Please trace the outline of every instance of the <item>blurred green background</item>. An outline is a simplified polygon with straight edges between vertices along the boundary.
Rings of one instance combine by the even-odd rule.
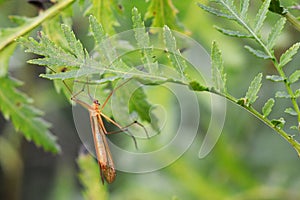
[[[118,172],[116,181],[111,185],[103,186],[99,180],[95,186],[108,191],[107,199],[117,200],[178,199],[266,199],[270,200],[283,199],[300,199],[300,179],[299,170],[300,165],[298,156],[287,142],[272,130],[241,108],[228,102],[227,107],[226,120],[222,134],[216,146],[208,156],[202,159],[198,159],[198,151],[206,129],[210,119],[210,113],[205,107],[205,103],[200,102],[201,112],[200,131],[189,150],[174,163],[158,171],[144,174],[135,174]],[[83,199],[84,188],[78,177],[79,169],[76,161],[81,144],[74,125],[71,107],[64,97],[56,93],[50,81],[37,77],[43,72],[45,68],[25,64],[32,55],[25,54],[23,49],[18,48],[11,59],[10,64],[10,74],[25,83],[21,89],[33,98],[36,106],[45,112],[45,119],[52,123],[51,131],[57,135],[62,151],[60,155],[53,155],[38,148],[32,143],[25,140],[20,133],[15,132],[10,122],[5,121],[0,113],[0,199],[7,200],[19,199],[30,200],[46,200]],[[214,17],[204,12],[196,5],[197,1],[191,0],[179,1],[172,1],[179,11],[178,16],[180,21],[191,33],[191,37],[201,44],[210,52],[210,46],[213,40],[218,41],[224,59],[228,82],[228,92],[237,97],[243,97],[253,77],[259,72],[266,74],[273,74],[274,70],[270,63],[256,58],[245,50],[243,46],[253,42],[246,40],[226,37],[218,32],[213,28],[213,24],[235,26],[235,25]],[[38,14],[37,9],[23,0],[12,0],[8,1],[0,1],[0,27],[15,26],[8,19],[8,15],[22,15],[30,17]],[[135,5],[144,16],[149,3],[140,0],[121,1],[124,11],[119,30],[131,29],[131,10]],[[90,42],[87,36],[87,18],[82,16],[82,10],[75,2],[73,17],[73,29],[84,44],[88,46]],[[299,40],[299,33],[287,23],[285,30],[276,46],[276,52],[281,53],[292,44]],[[267,99],[274,96],[274,92],[283,87],[280,83],[276,84],[263,80],[263,87],[259,94],[260,98],[255,104],[255,108],[261,108]],[[285,100],[278,100],[276,104],[271,117],[277,117],[283,115],[288,122],[295,122],[286,114],[282,114],[290,102]],[[263,31],[268,31],[274,22],[279,19],[277,15],[270,13],[268,17],[269,22]],[[299,53],[286,71],[292,71],[299,67],[300,57]],[[251,1],[251,9],[255,12],[261,1]],[[285,0],[284,5],[292,5],[293,1]],[[98,199],[105,199],[99,194]],[[31,35],[36,35],[36,29]],[[94,174],[98,175],[98,168]]]

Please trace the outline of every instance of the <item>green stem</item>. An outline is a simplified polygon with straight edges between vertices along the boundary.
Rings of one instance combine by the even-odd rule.
[[[296,140],[292,136],[288,134],[283,130],[275,126],[270,120],[266,118],[256,110],[250,106],[242,105],[241,105],[237,103],[238,101],[237,99],[228,94],[223,94],[218,92],[214,90],[209,89],[209,92],[212,93],[216,94],[225,98],[232,102],[241,106],[253,115],[259,119],[263,122],[268,126],[274,130],[280,135],[288,142],[291,144],[297,153],[300,158],[300,143]]]
[[[286,13],[282,15],[292,24],[294,28],[300,32],[300,23],[298,19],[289,12]]]
[[[26,34],[38,26],[43,22],[48,19],[53,17],[58,14],[59,14],[59,12],[67,7],[72,4],[76,0],[66,0],[56,4],[44,12],[40,13],[40,15],[36,17],[31,19],[29,23],[26,23],[18,28],[16,31],[0,43],[0,51],[10,44],[14,42],[15,40],[16,39]]]

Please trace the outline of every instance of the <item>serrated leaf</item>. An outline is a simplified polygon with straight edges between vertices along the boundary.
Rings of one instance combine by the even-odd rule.
[[[219,17],[222,17],[230,20],[234,20],[236,18],[233,15],[226,13],[223,12],[218,9],[216,9],[212,7],[210,7],[200,3],[196,4],[204,10]]]
[[[95,42],[95,47],[93,51],[93,56],[97,55],[99,57],[98,61],[104,66],[112,68],[115,67],[122,66],[127,68],[127,66],[120,60],[122,59],[118,59],[118,55],[111,39],[104,30],[102,26],[97,20],[94,16],[90,16],[89,18],[91,34],[93,35]]]
[[[0,108],[6,119],[11,119],[14,126],[17,131],[21,131],[26,139],[29,141],[33,140],[34,143],[38,146],[42,146],[46,151],[50,151],[57,154],[60,150],[59,146],[57,145],[55,136],[50,133],[48,129],[50,125],[40,117],[42,112],[30,105],[32,101],[27,96],[16,89],[16,87],[20,86],[20,82],[14,80],[7,77],[1,77],[0,80],[1,89],[0,92]]]
[[[216,89],[224,93],[226,93],[226,75],[224,71],[223,61],[221,53],[216,42],[213,42],[212,47],[211,53],[212,65],[212,78],[214,86]]]
[[[240,14],[243,19],[247,19],[247,13],[249,5],[249,0],[242,0],[240,1],[241,7],[240,5],[241,10],[240,8]]]
[[[217,30],[225,35],[231,36],[232,37],[245,38],[249,38],[253,37],[252,35],[244,33],[242,33],[239,31],[237,31],[225,29],[215,26],[215,27]]]
[[[284,112],[294,116],[297,116],[298,115],[296,111],[292,108],[286,108]]]
[[[274,105],[275,101],[273,98],[270,98],[264,105],[262,109],[263,116],[266,117],[270,114]]]
[[[77,39],[74,33],[69,26],[63,24],[61,27],[62,29],[68,44],[68,48],[69,52],[70,52],[79,60],[83,62],[85,61],[85,53],[82,45],[80,41],[78,40]]]
[[[245,97],[247,100],[247,104],[248,106],[254,103],[258,97],[257,95],[259,91],[262,84],[261,85],[262,77],[262,73],[259,73],[253,80],[250,85],[250,87],[249,87]]]
[[[99,185],[101,184],[99,172],[99,166],[95,160],[91,155],[81,151],[77,159],[77,163],[79,167],[79,179],[84,188],[83,191],[83,195],[85,199],[93,200],[98,199],[104,200],[108,200],[108,194],[107,190],[106,185]]]
[[[135,38],[137,42],[138,48],[141,49],[142,59],[141,59],[144,65],[145,69],[151,73],[156,72],[157,72],[158,68],[158,66],[153,57],[153,48],[151,44],[150,45],[150,40],[148,32],[146,32],[145,26],[143,20],[142,22],[141,16],[138,12],[137,8],[133,8],[132,11],[133,30],[135,34]]]
[[[266,17],[268,10],[271,0],[264,0],[264,1],[257,14],[254,21],[254,29],[255,33],[259,33],[260,30]]]
[[[287,92],[283,91],[277,91],[275,95],[276,98],[291,98],[291,97]]]
[[[282,129],[284,126],[286,122],[284,119],[285,118],[281,118],[279,119],[275,119],[271,120],[271,123],[276,127],[280,129]]]
[[[267,75],[266,78],[268,80],[270,80],[274,82],[283,82],[284,80],[284,78],[280,76],[276,75]]]
[[[171,28],[169,29],[180,31],[185,31],[184,27],[179,21],[177,17],[178,10],[176,8],[173,4],[171,0],[151,0],[150,4],[147,9],[145,16],[144,15],[145,20],[150,19],[152,19],[151,27],[162,27],[167,26]]]
[[[271,31],[268,37],[268,38],[266,46],[269,50],[273,50],[272,49],[274,46],[277,39],[282,31],[282,30],[284,27],[286,20],[284,17],[281,17],[277,22],[275,25],[276,26],[273,26]]]
[[[290,83],[294,83],[298,81],[300,78],[300,70],[297,70],[291,74],[289,78]]]
[[[291,47],[286,51],[286,52],[281,55],[279,65],[280,68],[284,67],[287,63],[291,61],[293,56],[296,54],[300,46],[300,43],[296,43]]]
[[[172,64],[172,65],[180,75],[182,79],[183,77],[184,79],[184,71],[187,66],[186,65],[185,61],[177,47],[176,40],[168,26],[164,26],[163,30],[164,42],[166,46],[166,50],[168,51],[169,58]]]
[[[249,52],[253,54],[259,58],[268,59],[272,58],[263,52],[259,50],[253,49],[252,47],[245,45],[245,47]]]
[[[119,23],[114,15],[114,11],[113,7],[115,7],[115,3],[114,1],[100,0],[91,0],[92,3],[89,8],[85,11],[84,15],[93,15],[97,20],[100,24],[102,24],[104,31],[112,36],[115,32],[114,26],[115,27],[119,26]]]

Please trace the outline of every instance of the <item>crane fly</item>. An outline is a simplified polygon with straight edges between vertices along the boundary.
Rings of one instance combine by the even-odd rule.
[[[102,117],[120,129],[120,131],[124,132],[126,128],[134,124],[140,125],[144,130],[148,138],[149,138],[147,131],[139,122],[135,121],[128,125],[124,127],[122,127],[114,121],[104,114],[102,112],[103,109],[112,95],[115,90],[119,88],[130,80],[130,79],[121,84],[112,91],[101,106],[98,100],[93,100],[93,104],[91,105],[75,97],[80,93],[78,93],[72,96],[70,99],[79,104],[85,108],[89,111],[90,121],[92,130],[95,149],[99,167],[100,169],[100,173],[102,182],[103,184],[105,179],[108,183],[112,183],[115,179],[116,175],[116,171],[106,137],[105,135],[110,134],[116,132],[107,132],[103,122]],[[137,146],[136,140],[133,135],[130,134],[134,141],[136,148]]]

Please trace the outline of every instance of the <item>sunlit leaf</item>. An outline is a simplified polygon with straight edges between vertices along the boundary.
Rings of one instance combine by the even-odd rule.
[[[263,116],[266,117],[270,114],[274,105],[275,101],[273,98],[270,98],[264,105],[262,109]]]
[[[271,0],[264,0],[264,1],[258,12],[254,21],[254,30],[257,34],[259,32],[262,26],[267,14],[268,10]]]
[[[240,7],[240,11],[241,17],[244,17],[242,18],[247,19],[247,13],[249,5],[249,0],[241,0],[240,2],[241,6]]]
[[[297,70],[291,74],[289,78],[290,83],[294,83],[300,79],[300,70]]]
[[[250,105],[254,103],[258,97],[257,95],[259,91],[262,84],[261,85],[262,77],[262,73],[259,73],[253,80],[250,85],[250,87],[249,87],[245,97],[247,100],[247,105]]]
[[[293,56],[296,54],[300,46],[300,43],[296,43],[291,47],[290,47],[286,52],[281,55],[280,60],[279,66],[280,68],[284,67],[287,63],[291,61]]]
[[[281,17],[277,22],[275,25],[276,26],[273,26],[271,31],[268,37],[267,43],[266,45],[269,50],[270,50],[274,47],[275,43],[281,32],[284,27],[286,20],[285,18]]]

